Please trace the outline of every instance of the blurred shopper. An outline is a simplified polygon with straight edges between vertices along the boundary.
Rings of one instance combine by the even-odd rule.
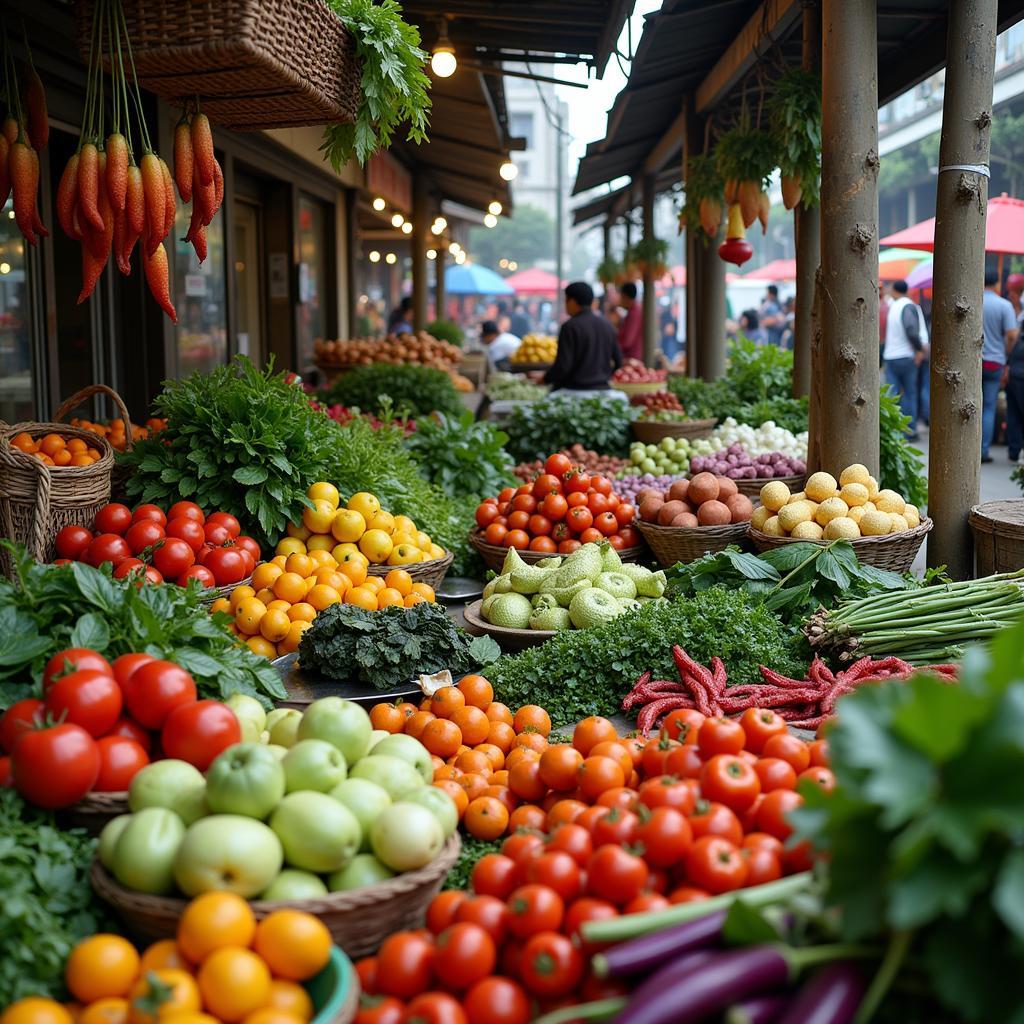
[[[761,329],[765,332],[767,342],[776,346],[780,345],[785,324],[785,318],[780,304],[778,287],[774,284],[768,285],[758,313],[758,318]]]
[[[644,356],[643,339],[643,318],[642,305],[638,299],[636,283],[627,282],[619,289],[619,305],[627,312],[618,329],[618,344],[624,360],[632,358],[642,361]]]
[[[741,313],[738,328],[738,334],[753,342],[759,346],[767,344],[767,335],[765,330],[761,325],[758,311],[751,308]]]
[[[521,339],[510,332],[500,330],[499,325],[493,320],[487,320],[481,325],[480,334],[481,341],[484,346],[489,364],[492,370],[508,371],[509,367],[509,361],[511,357],[520,347]]]
[[[998,393],[1006,370],[1008,354],[1014,350],[1019,334],[1017,317],[1012,304],[998,294],[999,274],[994,270],[986,271],[983,304],[982,390],[983,405],[981,462],[992,463],[990,448],[995,433]]]
[[[915,441],[918,437],[919,399],[920,395],[918,369],[927,357],[928,336],[923,311],[908,297],[908,287],[905,279],[892,282],[891,289],[893,300],[888,309],[885,342],[883,353],[886,380],[898,395],[901,410],[909,419],[908,438]]]
[[[558,336],[558,347],[555,361],[542,379],[557,392],[584,393],[608,393],[611,374],[622,365],[623,359],[614,328],[593,310],[594,292],[586,282],[576,281],[565,287],[565,308],[569,318],[561,326]]]

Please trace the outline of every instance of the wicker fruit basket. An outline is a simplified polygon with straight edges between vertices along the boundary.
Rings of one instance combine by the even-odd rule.
[[[507,547],[487,543],[482,537],[479,531],[473,530],[469,536],[469,540],[473,547],[477,550],[488,567],[499,573],[508,552]],[[519,554],[523,561],[529,564],[534,564],[546,558],[557,557],[554,553],[537,552],[528,550],[519,550]],[[621,560],[625,562],[636,562],[644,551],[642,544],[633,547],[623,549],[618,552]]]
[[[881,536],[863,537],[849,541],[861,563],[901,573],[909,572],[926,536],[933,526],[933,520],[925,517],[917,527],[898,533]],[[774,549],[792,543],[809,543],[824,545],[831,542],[824,540],[807,540],[785,536],[770,535],[751,526],[748,530],[748,535],[758,552]]]
[[[665,526],[638,521],[636,525],[654,554],[660,566],[667,568],[679,563],[689,563],[707,554],[722,551],[731,544],[740,543],[747,532],[748,523],[744,522],[720,526],[679,527]]]
[[[806,475],[796,475],[798,476],[747,479],[739,479],[734,481],[739,492],[750,497],[758,497],[762,488],[767,483],[780,482],[785,483],[791,492],[795,493],[803,489],[806,479]]]
[[[1001,572],[1015,571],[1024,567],[1024,499],[987,502],[973,507],[968,519],[974,536],[976,565],[976,576],[982,577]]]
[[[636,395],[663,392],[667,390],[667,381],[617,382],[613,380],[609,382],[609,387],[631,396]]]
[[[113,792],[96,792],[87,794],[83,799],[57,813],[58,819],[65,828],[83,828],[91,835],[98,835],[109,821],[118,816],[129,812],[127,790]]]
[[[181,107],[187,100],[198,99],[202,111],[215,123],[241,131],[337,122],[354,122],[361,95],[361,70],[352,36],[323,0],[181,0],[177,1],[123,0],[124,19],[141,85]],[[78,43],[83,56],[88,55],[96,0],[79,0],[77,7]]]
[[[395,566],[384,564],[369,564],[367,571],[369,575],[384,577],[394,568],[401,568],[408,572],[414,582],[424,583],[432,587],[435,591],[439,589],[449,568],[454,560],[454,552],[448,552],[445,557],[424,562]]]
[[[461,848],[461,840],[456,832],[447,840],[438,857],[424,868],[398,875],[383,882],[349,891],[333,893],[320,898],[296,901],[251,901],[250,905],[258,920],[275,910],[287,907],[306,911],[320,918],[329,930],[336,944],[352,959],[372,954],[389,935],[397,931],[421,927],[429,904],[457,859]],[[112,907],[130,936],[146,943],[175,935],[178,921],[187,903],[183,898],[145,895],[122,887],[96,859],[91,870],[91,883],[98,896]]]
[[[200,594],[200,601],[204,604],[211,605],[217,600],[221,598],[229,599],[233,591],[237,588],[243,586],[251,586],[252,580],[252,574],[237,583],[229,584],[222,586],[205,587]]]
[[[638,420],[631,422],[631,429],[636,440],[646,444],[656,444],[665,437],[697,439],[709,436],[718,423],[717,419],[695,420],[650,421]]]

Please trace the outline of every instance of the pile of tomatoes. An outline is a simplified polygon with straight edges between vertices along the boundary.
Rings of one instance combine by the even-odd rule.
[[[636,511],[633,505],[623,501],[613,492],[611,480],[574,465],[566,455],[559,453],[548,456],[542,473],[518,488],[506,488],[496,497],[488,498],[477,507],[475,517],[481,538],[489,544],[551,554],[569,554],[585,543],[606,540],[616,549],[632,548],[640,544],[641,538],[634,524]]]
[[[178,665],[143,653],[124,654],[111,663],[95,650],[71,647],[54,655],[45,666],[42,683],[43,699],[27,698],[13,704],[0,717],[0,784],[14,786],[29,802],[51,810],[69,806],[91,792],[119,792],[127,790],[134,775],[158,755],[187,761],[203,772],[223,749],[241,741],[241,726],[230,707],[215,700],[199,700],[193,676]]]
[[[65,966],[65,984],[75,1003],[66,1005],[38,997],[28,997],[9,1006],[0,1017],[2,1024],[152,1024],[173,1019],[178,1024],[217,1024],[218,1020],[255,1024],[307,1024],[315,1014],[313,1000],[302,983],[321,971],[331,957],[332,941],[327,927],[311,914],[293,909],[278,909],[257,922],[249,903],[230,892],[207,892],[190,902],[179,918],[176,938],[160,939],[139,953],[130,941],[116,934],[102,933],[81,940],[70,953]]]
[[[377,954],[356,964],[366,993],[357,1024],[400,1024],[415,1017],[441,1024],[526,1024],[539,1013],[624,993],[620,983],[591,976],[587,956],[597,950],[582,943],[579,932],[584,922],[655,910],[766,882],[810,866],[807,844],[789,844],[788,813],[804,801],[795,788],[801,778],[828,791],[834,784],[825,739],[808,743],[788,733],[785,722],[771,710],[749,709],[741,719],[707,718],[689,709],[671,712],[660,735],[650,740],[618,737],[611,721],[593,716],[576,726],[571,744],[552,744],[539,754],[523,747],[540,799],[516,807],[521,820],[496,853],[485,854],[471,872],[471,891],[450,890],[435,897],[427,913],[427,932],[402,932],[387,938]]]
[[[259,545],[252,537],[242,536],[239,521],[229,513],[217,511],[208,516],[193,502],[181,500],[165,511],[155,504],[141,504],[133,510],[120,503],[109,503],[97,512],[92,530],[79,526],[65,526],[56,536],[57,564],[80,560],[97,568],[106,562],[113,565],[115,578],[135,576],[151,583],[172,581],[183,587],[193,578],[208,587],[238,584],[251,575],[260,557]]]

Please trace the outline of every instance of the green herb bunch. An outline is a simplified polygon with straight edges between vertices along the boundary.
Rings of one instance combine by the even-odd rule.
[[[461,833],[462,844],[458,859],[446,876],[443,885],[444,890],[456,889],[461,890],[470,890],[471,874],[476,864],[484,855],[500,853],[503,839],[489,840],[475,838],[467,833]]]
[[[385,418],[382,414],[385,409],[407,416],[420,417],[436,411],[457,417],[465,408],[448,374],[435,368],[416,365],[373,364],[356,368],[340,376],[330,388],[318,395],[318,400],[326,405],[338,404]]]
[[[762,190],[768,187],[772,173],[778,165],[777,141],[770,133],[751,127],[745,108],[738,124],[721,135],[714,145],[715,166],[721,180],[739,182],[748,181],[755,182]]]
[[[436,339],[461,347],[465,338],[465,334],[461,327],[453,321],[448,319],[436,319],[427,324],[426,332]]]
[[[1003,631],[988,649],[975,648],[963,659],[958,686],[927,675],[862,687],[840,701],[828,745],[838,788],[827,795],[812,785],[804,791],[806,806],[792,814],[799,833],[827,852],[827,901],[836,911],[842,937],[851,941],[888,941],[888,953],[867,1001],[875,1006],[894,979],[901,990],[939,998],[952,1020],[972,1022],[1019,1021],[1024,1003],[1024,831],[1024,622]]]
[[[417,460],[422,475],[452,498],[470,499],[497,493],[506,486],[518,483],[512,473],[514,462],[503,446],[508,439],[507,435],[491,421],[477,421],[468,409],[458,417],[448,417],[441,413],[419,421],[417,431],[406,438],[405,445]]]
[[[496,642],[488,637],[474,638],[455,625],[443,607],[425,602],[409,608],[390,607],[377,612],[369,612],[355,606],[338,603],[318,614],[300,642],[299,654],[304,667],[332,679],[364,683],[385,690],[423,674],[431,674],[447,669],[455,675],[496,657],[499,652]]]
[[[707,242],[707,235],[703,233],[700,216],[700,203],[704,200],[716,202],[724,209],[724,183],[716,167],[714,157],[710,154],[696,154],[688,160],[685,187],[685,199],[681,219],[687,228],[693,231],[701,231],[703,239]]]
[[[923,471],[922,453],[907,440],[907,430],[911,422],[900,410],[898,399],[886,383],[881,389],[880,408],[880,461],[879,486],[897,491],[909,502],[920,508],[927,503],[927,481]]]
[[[58,999],[66,998],[64,975],[66,959],[77,942],[101,931],[116,931],[103,903],[96,897],[88,880],[97,842],[82,829],[62,830],[55,826],[53,814],[30,806],[12,789],[0,788],[0,921],[0,1005],[5,1007],[25,996],[48,996]]]
[[[408,122],[407,142],[426,142],[427,120],[431,105],[429,95],[430,81],[424,70],[428,54],[421,48],[419,30],[401,18],[401,6],[394,0],[328,0],[328,4],[353,35],[362,70],[359,107],[355,123],[332,124],[325,127],[322,148],[336,172],[354,156],[362,166],[376,150],[388,148],[398,127]]]
[[[568,448],[577,443],[588,449],[605,454],[626,457],[631,439],[630,426],[636,408],[625,403],[595,398],[577,398],[559,397],[531,405],[515,407],[504,426],[509,438],[506,446],[514,459],[520,462],[546,458],[550,453]]]
[[[37,693],[45,664],[55,653],[69,647],[89,647],[111,660],[125,653],[144,652],[179,664],[193,675],[201,698],[225,699],[235,692],[253,696],[269,708],[274,700],[287,696],[278,674],[268,661],[239,643],[225,628],[231,619],[221,612],[213,616],[202,602],[200,586],[149,585],[138,588],[128,580],[114,580],[109,573],[78,562],[60,566],[35,563],[22,548],[4,541],[14,565],[15,579],[0,579],[0,707]]]
[[[141,440],[119,459],[133,471],[127,489],[132,498],[166,505],[181,499],[193,500],[206,511],[221,510],[232,513],[264,547],[277,540],[289,522],[297,521],[309,503],[304,494],[311,484],[323,478],[338,439],[336,425],[324,413],[313,410],[301,388],[284,373],[274,373],[272,365],[261,371],[241,355],[230,365],[167,382],[154,403],[155,414],[167,418],[167,428],[156,437]]]
[[[797,68],[789,68],[773,83],[769,104],[772,131],[777,148],[780,169],[783,175],[800,179],[802,202],[810,207],[818,204],[820,190],[821,139],[822,127],[821,80],[819,75]]]
[[[671,655],[672,644],[679,644],[698,661],[706,665],[715,654],[724,660],[731,684],[762,681],[757,666],[764,664],[792,677],[801,678],[808,659],[800,656],[801,644],[757,596],[719,587],[685,598],[649,604],[596,628],[560,632],[542,645],[501,659],[485,673],[495,687],[496,698],[514,708],[532,702],[547,707],[557,725],[567,725],[592,714],[621,715],[621,700],[641,673],[649,669],[656,678],[675,678],[678,674]]]

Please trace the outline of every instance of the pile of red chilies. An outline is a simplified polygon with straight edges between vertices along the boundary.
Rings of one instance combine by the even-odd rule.
[[[815,657],[804,680],[791,679],[764,666],[760,667],[764,684],[729,686],[722,660],[713,656],[709,667],[702,666],[677,645],[673,649],[673,657],[679,672],[679,681],[651,679],[651,672],[644,672],[621,703],[624,711],[640,707],[636,725],[642,735],[648,735],[662,716],[675,709],[695,709],[706,716],[738,714],[749,708],[773,709],[793,727],[814,729],[834,713],[836,700],[865,682],[907,677],[917,671],[931,672],[952,681],[956,679],[957,665],[939,665],[917,668],[896,657],[887,657],[876,661],[869,657],[862,658],[846,669],[834,674],[820,658]]]

